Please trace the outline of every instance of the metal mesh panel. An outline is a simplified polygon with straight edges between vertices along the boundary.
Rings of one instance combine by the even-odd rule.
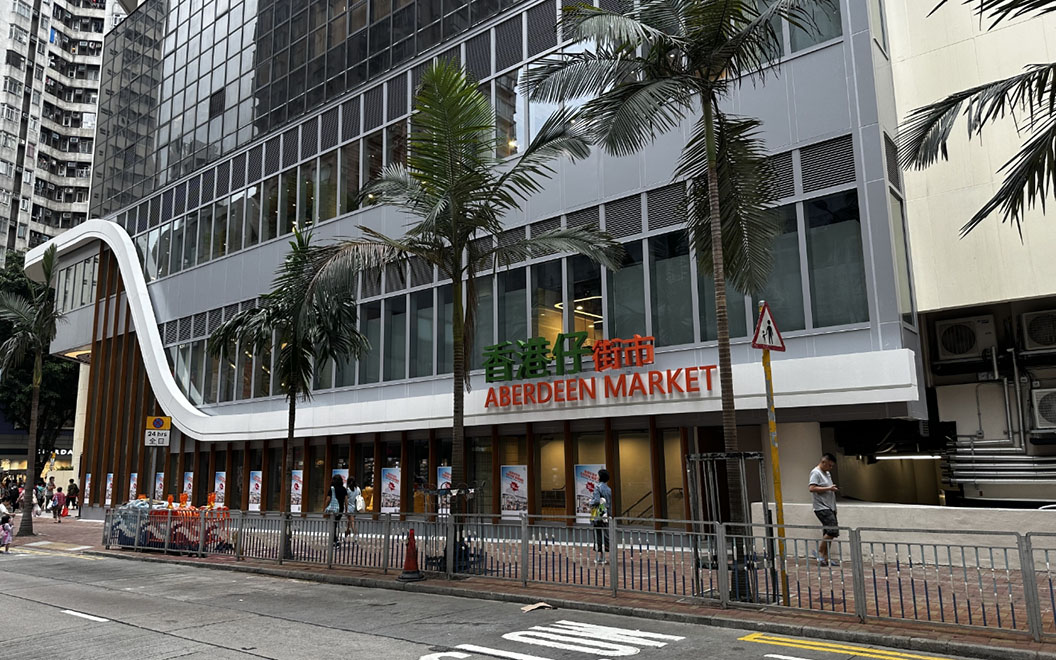
[[[200,201],[200,189],[201,185],[200,178],[196,176],[187,182],[187,210],[193,209],[199,205]]]
[[[149,217],[149,202],[143,202],[138,207],[138,211],[137,232],[144,232],[147,228]]]
[[[495,32],[496,36],[496,70],[503,70],[521,62],[523,58],[523,39],[521,14],[498,25]]]
[[[323,114],[321,122],[320,139],[320,150],[324,151],[337,145],[339,141],[339,125],[339,108],[334,108]]]
[[[411,286],[422,286],[433,282],[434,278],[432,264],[418,257],[414,257],[409,260],[410,272]]]
[[[794,195],[795,191],[795,185],[793,169],[792,152],[786,152],[769,157],[769,161],[774,170],[776,186],[776,194],[779,199]]]
[[[363,272],[362,279],[362,285],[361,298],[367,298],[379,295],[381,291],[381,273],[380,269],[371,269]]]
[[[388,104],[387,111],[387,116],[390,121],[408,113],[409,111],[407,97],[407,79],[405,75],[401,75],[391,80],[387,83]]]
[[[414,67],[411,74],[412,76],[412,88],[416,93],[421,83],[422,78],[427,70],[433,65],[433,61],[429,60]]]
[[[553,218],[531,224],[529,229],[531,237],[535,237],[547,232],[555,230],[560,228],[560,218]],[[545,256],[555,254],[557,250],[547,249],[537,249],[533,251],[533,257]]]
[[[897,189],[902,190],[902,172],[898,160],[898,152],[896,144],[887,134],[884,135],[886,166],[888,179]]]
[[[203,312],[194,315],[193,320],[193,324],[192,337],[200,337],[206,335],[207,321],[207,314]]]
[[[172,321],[164,324],[164,344],[170,344],[175,343],[178,339],[178,321]]]
[[[149,200],[149,226],[154,227],[158,225],[160,220],[160,211],[161,205],[160,200],[160,196],[155,196]]]
[[[810,192],[855,181],[855,171],[852,136],[848,135],[803,148],[800,153],[803,187],[804,192]]]
[[[498,237],[498,242],[500,247],[507,247],[525,239],[525,227],[519,227],[502,232]],[[513,256],[507,256],[510,263],[516,263],[523,260]]]
[[[567,214],[567,227],[571,228],[591,226],[599,227],[599,207],[593,207]]]
[[[359,97],[355,97],[342,105],[341,113],[342,119],[342,140],[347,140],[359,134],[360,128],[360,102]]]
[[[211,169],[203,172],[201,179],[201,201],[203,204],[213,200],[214,190],[214,179],[215,175],[214,170]]]
[[[174,215],[182,214],[186,209],[186,203],[187,183],[185,182],[178,185],[175,189],[173,204],[174,203],[173,211]]]
[[[387,293],[401,290],[406,287],[406,276],[403,271],[403,266],[400,264],[387,264],[385,271],[385,290]]]
[[[216,197],[219,198],[227,194],[230,190],[230,161],[219,163],[216,169],[216,181],[215,185],[216,191]]]
[[[317,153],[318,149],[318,121],[315,117],[301,124],[301,136],[300,155],[301,159],[309,158]]]
[[[260,145],[250,150],[248,158],[247,182],[253,182],[261,178],[262,174],[264,145]]]
[[[233,316],[239,312],[239,303],[229,305],[225,306],[223,311],[224,315],[224,320],[230,320]]]
[[[489,236],[476,239],[472,242],[477,251],[483,251],[489,249],[494,246],[494,239],[490,236]],[[477,267],[482,270],[492,268],[494,264],[494,259],[493,255],[490,255],[484,259],[483,263],[478,264]]]
[[[684,219],[677,209],[684,197],[684,186],[681,182],[647,192],[648,225],[650,229],[654,229],[682,224]]]
[[[293,166],[298,160],[298,129],[295,127],[285,132],[282,136],[282,168]]]
[[[477,81],[489,76],[491,72],[491,55],[490,32],[485,32],[466,42],[466,69],[468,74]]]
[[[605,204],[605,230],[614,237],[626,237],[641,233],[642,229],[641,204],[639,195],[635,195]]]
[[[247,155],[244,153],[235,157],[231,162],[231,190],[237,190],[243,187],[246,183],[246,163]]]
[[[169,190],[162,194],[161,205],[161,219],[163,222],[172,219],[173,216],[174,190]]]
[[[557,12],[553,2],[545,2],[532,8],[527,11],[527,36],[528,56],[530,57],[557,45],[557,35],[556,30]]]
[[[379,126],[383,123],[383,86],[379,85],[364,93],[363,98],[364,107],[363,111],[364,115],[363,122],[364,124],[363,131],[369,131]]]
[[[280,136],[276,136],[267,142],[265,146],[265,168],[264,175],[268,176],[275,173],[280,169],[281,147],[281,140]]]
[[[253,308],[256,304],[256,299],[249,300],[243,301],[240,304],[241,311],[245,311]]]
[[[179,341],[185,341],[190,339],[192,334],[192,317],[184,317],[179,320]]]
[[[223,310],[218,308],[208,312],[208,326],[207,330],[210,334],[219,327],[222,321]]]

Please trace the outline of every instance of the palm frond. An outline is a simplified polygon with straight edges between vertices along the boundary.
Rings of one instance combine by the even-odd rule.
[[[977,5],[976,13],[981,16],[989,16],[992,20],[990,28],[1005,20],[1018,18],[1031,13],[1044,14],[1056,11],[1056,1],[1050,0],[962,0],[965,5]],[[932,10],[929,15],[933,14],[950,0],[941,0]]]
[[[761,122],[757,120],[732,117],[716,112],[717,163],[721,216],[724,269],[729,280],[737,290],[753,294],[763,291],[773,265],[772,245],[781,229],[776,216],[770,209],[776,198],[775,174],[765,154],[764,143],[759,134]],[[676,176],[690,177],[688,193],[680,212],[686,213],[688,230],[704,273],[713,272],[711,249],[711,221],[706,168],[705,127],[703,117],[697,123],[679,162]]]
[[[33,338],[29,333],[23,332],[17,332],[9,336],[0,346],[0,372],[5,373],[10,372],[13,368],[22,364],[28,354],[35,350]]]
[[[560,253],[564,252],[581,254],[611,270],[618,270],[623,262],[624,250],[623,245],[615,241],[611,235],[594,227],[576,227],[548,231],[524,240],[517,241],[509,245],[499,245],[486,252],[495,258],[496,265],[506,265],[545,254]]]
[[[589,118],[594,139],[611,155],[624,156],[637,152],[654,140],[656,136],[674,129],[691,112],[693,101],[699,92],[698,82],[690,76],[672,76],[656,79],[648,79],[625,82],[609,92],[587,102],[580,111],[582,115]]]
[[[900,163],[902,167],[922,169],[941,159],[948,159],[947,142],[961,110],[966,118],[969,137],[978,136],[988,123],[1018,110],[1023,112],[1030,123],[1037,122],[1039,117],[1050,117],[1056,108],[1056,63],[1029,65],[1022,73],[955,93],[939,101],[913,110],[902,124],[899,134]]]
[[[607,50],[596,50],[561,56],[555,56],[539,60],[529,70],[522,83],[522,91],[532,99],[549,103],[565,102],[569,99],[592,98],[610,89],[622,81],[638,79],[648,63],[636,55],[633,50],[623,49]]]
[[[492,207],[501,210],[509,210],[519,206],[513,197],[524,200],[529,196],[542,190],[541,181],[554,174],[550,163],[559,158],[566,157],[573,161],[589,157],[590,149],[585,121],[575,121],[577,115],[574,109],[562,108],[548,118],[517,161],[497,179],[493,189]]]
[[[560,23],[563,34],[571,34],[575,40],[592,42],[603,48],[616,47],[632,49],[644,43],[663,43],[676,47],[684,43],[678,36],[652,24],[651,19],[671,16],[669,12],[645,12],[629,8],[626,12],[615,12],[584,3],[565,7]],[[659,7],[669,3],[653,1],[642,3],[647,7]]]
[[[32,302],[18,294],[4,291],[0,293],[0,320],[6,321],[12,324],[17,330],[21,328],[35,328],[37,317],[37,311]]]
[[[1005,173],[1005,177],[997,192],[961,229],[962,238],[993,212],[1000,209],[1004,220],[1014,222],[1022,240],[1022,222],[1027,210],[1039,206],[1045,211],[1047,198],[1056,191],[1056,115],[1029,139],[1015,156],[1003,165],[1000,171]]]

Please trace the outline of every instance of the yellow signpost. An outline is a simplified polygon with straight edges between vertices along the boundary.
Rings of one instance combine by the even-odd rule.
[[[782,488],[781,483],[779,449],[777,435],[770,353],[771,350],[784,351],[785,345],[771,314],[768,304],[760,300],[758,320],[753,337],[752,346],[763,350],[762,359],[766,387],[768,424],[772,475],[775,502],[778,543],[778,556],[776,560],[780,562],[782,601],[785,606],[789,605],[788,582],[787,573],[785,569],[785,537]]]

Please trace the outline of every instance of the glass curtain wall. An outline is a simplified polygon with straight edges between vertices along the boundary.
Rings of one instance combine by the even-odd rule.
[[[609,337],[614,338],[629,338],[637,334],[646,335],[646,320],[643,255],[642,245],[640,241],[624,244],[626,252],[621,270],[614,272],[608,272],[609,308]]]
[[[652,334],[656,339],[656,344],[665,346],[692,343],[694,339],[692,305],[686,305],[686,294],[691,291],[691,273],[688,241],[685,233],[678,232],[650,238],[650,284],[652,308]]]

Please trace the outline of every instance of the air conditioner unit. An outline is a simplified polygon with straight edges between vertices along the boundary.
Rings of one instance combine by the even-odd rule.
[[[940,321],[935,322],[935,331],[938,348],[939,360],[972,359],[981,358],[984,350],[996,348],[996,334],[994,317],[990,315]]]
[[[1021,318],[1025,350],[1056,349],[1056,309],[1036,312],[1024,313]]]
[[[1046,389],[1035,389],[1031,391],[1035,424],[1035,429],[1056,429],[1056,388],[1050,388]]]

